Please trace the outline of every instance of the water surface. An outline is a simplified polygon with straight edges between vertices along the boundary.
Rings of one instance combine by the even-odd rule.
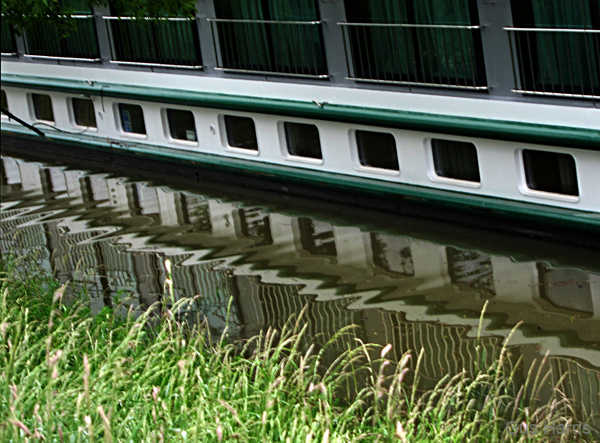
[[[487,363],[493,362],[510,331],[520,322],[524,322],[511,339],[513,359],[524,358],[517,375],[523,381],[532,362],[549,352],[550,385],[566,373],[565,389],[590,415],[600,412],[600,264],[599,251],[424,220],[301,199],[209,183],[171,186],[167,178],[131,170],[114,172],[114,166],[52,165],[4,155],[1,162],[2,196],[0,247],[3,252],[36,252],[43,265],[61,281],[88,288],[94,312],[127,296],[140,312],[161,299],[165,286],[165,260],[173,263],[174,298],[197,297],[197,309],[206,317],[213,332],[220,335],[228,323],[231,338],[247,338],[269,327],[280,328],[307,307],[303,320],[308,326],[308,334],[322,344],[343,326],[356,325],[348,341],[358,338],[367,343],[392,344],[392,354],[397,360],[407,351],[425,350],[422,377],[432,382],[472,367],[476,352],[479,317],[484,304],[489,301],[482,329],[482,345]]]

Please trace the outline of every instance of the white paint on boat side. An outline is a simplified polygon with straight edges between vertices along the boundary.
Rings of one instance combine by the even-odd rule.
[[[319,85],[311,84],[294,84],[253,79],[235,79],[197,75],[188,75],[165,73],[57,65],[44,65],[44,71],[40,74],[40,65],[3,60],[1,65],[3,74],[8,74],[99,82],[156,88],[168,88],[187,91],[225,94],[246,97],[255,97],[303,101],[362,107],[375,108],[475,118],[573,127],[578,128],[600,128],[600,109],[517,102],[500,99],[496,100],[423,94],[369,90],[335,86],[328,84]]]
[[[600,209],[600,151],[545,146],[488,139],[445,135],[406,130],[383,128],[326,121],[284,117],[273,115],[171,105],[94,96],[92,100],[96,110],[97,129],[82,132],[97,140],[128,141],[172,148],[185,152],[199,152],[272,164],[405,184],[465,193],[599,213]],[[574,157],[577,167],[580,197],[573,197],[529,190],[526,185],[521,158],[522,149],[541,150],[569,154]],[[482,183],[473,185],[460,180],[444,179],[436,176],[432,166],[430,142],[432,138],[469,142],[476,146]],[[378,131],[393,134],[396,143],[400,172],[361,166],[358,160],[354,134],[356,130]],[[323,161],[301,161],[286,154],[285,139],[282,128],[285,121],[317,125],[319,131],[323,157]],[[252,118],[255,124],[259,151],[229,147],[223,120],[226,114]],[[171,108],[192,111],[195,120],[198,142],[181,142],[170,137],[165,118],[166,109]],[[56,128],[81,134],[81,128],[74,125],[69,101],[78,95],[59,92],[48,92],[52,99]],[[142,105],[147,135],[126,133],[122,130],[118,110],[118,103]],[[30,113],[29,91],[19,88],[5,87],[12,113],[32,124],[38,124]],[[13,126],[12,122],[2,121],[3,128]],[[49,135],[54,131],[47,126],[41,126]]]

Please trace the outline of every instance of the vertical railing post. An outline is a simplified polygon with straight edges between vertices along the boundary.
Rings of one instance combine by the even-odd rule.
[[[112,58],[111,51],[111,45],[110,36],[107,27],[109,24],[104,21],[103,16],[107,16],[110,15],[109,7],[103,6],[95,6],[93,11],[100,55],[101,62],[104,64],[108,64]]]
[[[338,22],[346,21],[345,9],[343,1],[327,1],[321,0],[318,2],[320,13],[320,18],[323,22],[321,29],[326,62],[331,82],[354,84],[346,78],[350,76],[346,57],[350,55],[341,50],[344,46],[345,42],[342,27],[337,25]]]
[[[200,42],[200,50],[205,71],[213,75],[223,75],[222,71],[214,70],[218,65],[218,38],[215,29],[213,34],[213,24],[208,21],[208,17],[215,17],[215,10],[213,1],[196,0],[196,4],[198,21],[198,34]]]
[[[511,57],[511,45],[508,34],[503,30],[503,26],[512,26],[513,20],[510,0],[477,0],[477,6],[480,24],[483,25],[481,36],[485,65],[485,71],[490,95],[511,96],[514,85],[514,78],[512,69],[513,61]]]

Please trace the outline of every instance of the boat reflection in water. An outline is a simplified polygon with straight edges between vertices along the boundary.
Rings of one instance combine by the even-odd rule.
[[[268,327],[280,328],[307,305],[308,334],[323,344],[343,326],[358,325],[351,334],[367,343],[391,344],[396,360],[405,352],[425,350],[421,375],[432,382],[472,367],[476,354],[478,319],[486,300],[489,304],[483,327],[483,345],[488,365],[497,359],[502,343],[519,320],[524,322],[511,339],[513,359],[524,358],[517,377],[524,380],[532,362],[550,352],[549,363],[552,373],[547,386],[554,386],[563,375],[567,377],[562,386],[567,396],[574,397],[587,414],[598,416],[600,407],[600,272],[590,264],[586,267],[553,266],[539,253],[498,254],[486,252],[486,244],[443,244],[420,235],[377,228],[376,221],[358,226],[339,216],[297,214],[260,202],[236,201],[223,193],[170,189],[107,174],[72,170],[4,156],[2,160],[2,251],[39,250],[44,266],[61,281],[87,286],[95,312],[118,297],[131,294],[140,311],[159,301],[164,292],[165,260],[173,262],[174,299],[198,295],[197,304],[216,334],[224,331],[230,298],[229,334],[233,337],[246,338]]]

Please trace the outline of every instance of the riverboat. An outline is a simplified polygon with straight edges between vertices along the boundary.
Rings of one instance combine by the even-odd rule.
[[[49,24],[19,35],[2,25],[2,141],[19,140],[46,146],[48,140],[59,150],[79,155],[125,155],[132,162],[145,160],[183,164],[198,177],[222,175],[255,187],[262,183],[283,192],[305,193],[311,187],[322,199],[337,193],[363,196],[363,202],[382,200],[399,212],[415,206],[426,208],[424,215],[470,223],[473,219],[517,221],[520,230],[531,233],[541,225],[598,234],[600,225],[600,0],[209,0],[197,2],[197,16],[141,20],[110,8],[79,9],[72,19],[76,30],[64,38]]]

